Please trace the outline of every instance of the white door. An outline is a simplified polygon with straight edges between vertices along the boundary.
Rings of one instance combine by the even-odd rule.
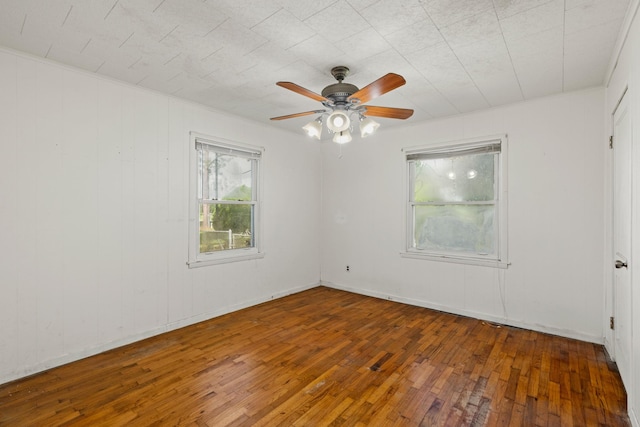
[[[631,323],[631,282],[630,273],[631,239],[631,199],[632,195],[631,180],[631,125],[628,107],[627,96],[624,96],[615,111],[613,117],[613,253],[614,274],[613,281],[614,337],[614,349],[616,362],[627,391],[631,389],[631,382],[630,371],[632,338]]]

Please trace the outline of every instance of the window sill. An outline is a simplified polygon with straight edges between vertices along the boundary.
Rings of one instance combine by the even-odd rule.
[[[491,259],[485,259],[448,255],[443,255],[429,254],[407,251],[400,252],[400,256],[404,258],[419,259],[427,260],[462,264],[482,266],[505,269],[507,269],[510,263],[503,261]]]
[[[228,255],[223,257],[219,257],[200,260],[188,261],[187,264],[189,268],[196,268],[203,267],[211,265],[216,265],[237,262],[249,260],[258,259],[264,258],[265,254],[264,252],[257,252],[253,253],[239,255]]]

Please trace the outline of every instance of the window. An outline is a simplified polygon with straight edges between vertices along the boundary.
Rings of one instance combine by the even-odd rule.
[[[403,256],[502,267],[507,268],[506,207],[506,135],[445,144],[436,146],[405,150],[408,186],[407,207],[407,243]]]
[[[263,256],[259,249],[259,191],[260,163],[262,156],[262,149],[240,145],[192,133],[191,142],[192,146],[191,161],[193,202],[190,216],[191,222],[189,266],[197,266],[255,258]]]

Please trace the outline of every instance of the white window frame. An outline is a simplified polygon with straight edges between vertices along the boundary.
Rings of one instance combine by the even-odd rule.
[[[261,196],[262,188],[262,175],[264,152],[264,148],[249,145],[216,137],[209,136],[194,132],[190,132],[189,149],[190,156],[189,179],[190,194],[189,223],[189,254],[187,265],[192,268],[260,258],[265,257],[262,248]],[[232,249],[207,253],[200,253],[200,227],[198,187],[198,144],[209,145],[221,150],[227,150],[232,154],[243,156],[256,160],[252,184],[254,212],[254,228],[253,232],[254,246],[249,248]]]
[[[506,134],[494,135],[413,147],[404,148],[402,157],[405,169],[404,192],[405,196],[404,235],[404,247],[401,252],[401,257],[447,262],[503,268],[507,268],[509,264],[508,258],[507,213],[508,215],[507,184],[508,143]],[[492,255],[470,254],[440,251],[431,251],[419,249],[413,247],[414,232],[413,228],[414,222],[413,215],[415,203],[413,202],[414,184],[410,158],[420,154],[438,154],[449,155],[458,151],[465,151],[497,144],[501,147],[497,157],[496,174],[497,184],[495,201],[497,220],[496,253]]]

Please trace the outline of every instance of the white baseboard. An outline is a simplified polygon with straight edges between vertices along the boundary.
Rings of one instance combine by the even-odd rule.
[[[209,312],[170,323],[136,334],[71,353],[54,358],[39,362],[33,365],[25,367],[15,372],[6,375],[0,376],[0,384],[4,384],[22,378],[91,356],[167,332],[204,321],[246,308],[314,288],[321,285],[319,283],[305,285],[291,288],[258,298],[251,299],[234,305],[228,306]]]
[[[351,287],[325,281],[321,281],[321,285],[332,288],[373,297],[407,304],[436,310],[454,314],[506,325],[550,334],[583,341],[599,344],[604,344],[604,338],[600,336],[596,336],[575,331],[567,330],[541,324],[531,324],[527,323],[467,310],[433,303],[428,301],[394,295],[371,290]]]
[[[322,281],[322,282],[290,288],[270,295],[252,299],[216,310],[170,323],[135,335],[130,335],[121,339],[102,344],[80,351],[68,354],[31,365],[11,374],[0,377],[0,384],[2,384],[40,372],[126,345],[157,335],[204,321],[272,300],[280,298],[320,286],[324,286],[349,292],[412,305],[502,324],[600,344],[604,343],[603,338],[538,324],[529,324],[461,309],[441,305],[422,300],[383,293],[371,290],[349,287],[330,282]],[[632,417],[630,412],[630,418],[635,421],[635,426],[640,427],[637,422],[638,417]]]

